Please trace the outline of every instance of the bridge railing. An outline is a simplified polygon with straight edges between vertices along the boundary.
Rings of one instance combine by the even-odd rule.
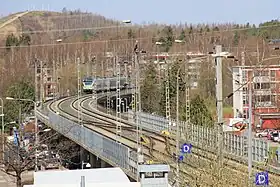
[[[199,126],[191,124],[187,124],[186,122],[180,121],[179,125],[180,137],[184,140],[190,143],[199,148],[208,150],[214,152],[217,150],[218,133],[215,128]],[[141,112],[139,115],[140,121],[139,125],[143,128],[153,132],[160,133],[164,130],[168,130],[169,126],[169,132],[174,135],[176,134],[176,120],[169,120],[169,121],[165,118],[157,115],[153,115],[148,113]],[[246,136],[240,136],[230,133],[224,133],[224,152],[229,155],[245,160],[246,160],[248,155],[247,138]],[[264,162],[268,155],[269,147],[268,143],[266,141],[254,138],[253,137],[252,143],[252,147],[253,161],[260,162]],[[128,112],[128,120],[134,123],[135,115],[130,109]]]
[[[37,112],[38,119],[47,124],[52,128],[63,135],[75,142],[102,159],[110,164],[114,166],[121,167],[129,176],[134,177],[136,174],[137,169],[133,166],[137,165],[134,163],[136,159],[135,156],[130,148],[124,145],[120,144],[115,141],[111,139],[101,135],[86,127],[83,127],[75,122],[74,122],[54,113],[50,112],[47,116],[39,112]]]

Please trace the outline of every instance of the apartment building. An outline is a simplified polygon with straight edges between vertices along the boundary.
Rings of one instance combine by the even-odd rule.
[[[52,97],[52,96],[56,91],[55,92],[56,87],[56,83],[54,81],[53,76],[53,72],[52,68],[49,68],[46,67],[42,68],[38,68],[37,71],[37,83],[38,97],[40,92],[41,86],[42,84],[43,86],[43,98],[46,99],[48,97]],[[41,80],[42,77],[42,82]]]
[[[167,53],[162,53],[150,56],[156,65],[157,65],[159,74],[160,77],[164,77],[164,72],[163,70],[167,68],[167,64],[171,63],[173,61],[171,60],[177,58],[180,60],[184,61],[187,59],[188,59],[187,63],[188,69],[188,73],[190,80],[190,87],[193,89],[197,88],[198,84],[199,77],[202,60],[196,59],[196,58],[205,56],[207,54],[205,54],[198,52],[189,52],[187,53],[175,53],[171,54]]]
[[[279,110],[280,102],[280,65],[271,65],[267,66],[239,66],[233,67],[233,89],[234,93],[233,98],[233,103],[234,115],[237,117],[243,117],[248,118],[249,104],[249,99],[248,84],[239,89],[241,86],[251,80],[252,92],[252,103],[253,121],[255,125],[260,126],[271,126],[271,128],[276,128],[280,127],[280,108]],[[240,91],[234,91],[239,90]]]

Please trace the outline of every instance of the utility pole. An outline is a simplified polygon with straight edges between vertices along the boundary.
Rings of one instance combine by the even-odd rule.
[[[43,91],[44,93],[43,84],[43,62],[44,61],[40,60],[40,103],[41,103],[40,107],[42,110],[43,104],[43,98],[44,95]]]
[[[54,59],[52,64],[53,68],[53,81],[55,84],[54,83],[55,87],[55,91],[54,89],[55,95],[55,100],[57,100],[59,95],[61,94],[58,94],[59,90],[58,91],[58,86],[56,74],[56,69],[55,65],[56,67],[55,63],[56,64]]]
[[[107,103],[107,114],[110,114],[111,103],[110,98],[110,79],[108,78],[106,79],[107,89],[106,96],[107,100],[106,105]],[[106,61],[107,59],[107,71],[109,69],[109,65],[111,58],[109,57],[107,57]]]
[[[128,87],[129,84],[128,83],[128,71],[127,67],[128,63],[127,61],[124,62],[125,74],[125,85],[126,83]],[[127,93],[127,86],[125,89],[125,93]]]
[[[142,135],[142,130],[140,117],[141,111],[141,103],[140,84],[140,73],[139,54],[138,46],[138,42],[137,40],[134,49],[134,67],[133,67],[135,74],[135,91],[133,96],[134,102],[135,113],[137,130],[137,169],[138,169],[139,164],[143,162],[143,159],[142,144],[140,144],[140,138]],[[139,172],[137,171],[137,183],[139,180]]]
[[[38,100],[38,76],[37,78],[38,73],[38,69],[37,62],[38,62],[36,58],[35,60],[35,65],[34,63],[35,67],[35,71],[34,69],[35,73],[34,71],[35,77],[35,81],[34,79],[35,83],[35,102],[39,101]]]
[[[250,76],[250,81],[248,85],[249,87],[249,120],[248,137],[248,177],[249,181],[248,184],[249,187],[252,186],[252,79]]]
[[[119,141],[121,137],[122,130],[120,121],[121,115],[121,104],[120,87],[120,63],[117,55],[115,58],[115,59],[117,75],[116,88],[116,123],[117,121],[116,129],[116,133],[117,141]]]
[[[96,57],[94,56],[91,61],[92,61],[93,65],[92,68],[93,66],[92,73],[92,77],[93,83],[92,94],[93,104],[96,109],[97,109],[97,75],[96,77],[97,73],[97,68]]]
[[[217,119],[218,119],[217,123],[218,123],[216,127],[218,135],[218,157],[219,167],[220,169],[223,165],[223,146],[224,142],[223,137],[223,113],[223,98],[222,75],[222,58],[221,56],[217,56],[216,58],[215,56],[216,66],[216,97],[217,115]],[[220,54],[222,51],[222,46],[220,45],[215,46],[216,54]]]
[[[187,140],[188,135],[187,134],[187,130],[188,130],[192,129],[190,127],[190,92],[189,94],[190,90],[190,85],[189,78],[188,73],[189,75],[188,68],[188,63],[187,65],[188,60],[186,58],[185,69],[185,82],[186,80],[185,89],[185,96],[186,104],[185,102],[186,112],[186,123],[187,127],[185,127],[185,131],[184,134]]]
[[[167,69],[165,70],[166,74],[165,72],[166,85],[165,87],[166,103],[166,116],[168,129],[169,133],[171,128],[170,119],[170,115],[171,117],[170,110],[170,95],[169,80],[169,67],[167,64]]]
[[[180,175],[179,160],[179,156],[180,152],[179,147],[180,142],[178,141],[180,141],[179,122],[179,75],[180,67],[178,70],[177,76],[176,93],[176,103],[177,101],[176,106],[176,158],[175,156],[176,162],[176,186],[179,187],[180,187]]]
[[[78,83],[77,81],[78,91],[78,101],[80,100],[81,94],[81,83],[80,68],[80,59],[78,56],[77,61],[77,79]],[[80,134],[81,138],[80,138],[82,142],[83,123],[81,121],[81,111],[80,104],[78,104],[78,123],[81,127]],[[80,153],[81,167],[83,170],[83,149],[80,145]]]

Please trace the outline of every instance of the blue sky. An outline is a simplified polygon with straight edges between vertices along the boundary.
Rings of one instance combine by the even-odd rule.
[[[5,15],[12,13],[29,9],[44,10],[50,10],[61,11],[63,7],[70,9],[78,9],[100,14],[106,17],[118,19],[120,20],[129,19],[136,23],[151,22],[168,23],[173,24],[180,23],[218,23],[225,22],[244,23],[248,22],[257,24],[261,22],[279,18],[279,14],[280,0],[136,0],[77,0],[1,0],[0,15]]]

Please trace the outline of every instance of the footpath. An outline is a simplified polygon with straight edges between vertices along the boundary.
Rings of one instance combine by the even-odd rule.
[[[15,177],[9,175],[4,172],[5,171],[0,170],[0,187],[16,187],[16,182]]]

